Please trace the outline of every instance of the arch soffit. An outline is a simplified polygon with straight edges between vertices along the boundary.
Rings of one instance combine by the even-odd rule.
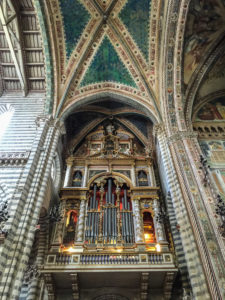
[[[109,109],[105,108],[95,105],[88,105],[83,108],[79,109],[76,110],[76,114],[78,112],[84,112],[91,111],[104,114],[109,116],[113,114],[113,116],[118,116],[122,114],[132,114],[132,113],[137,115],[141,115],[142,116],[147,117],[145,113],[134,108],[127,108]]]
[[[174,132],[174,130],[185,130],[187,127],[187,119],[186,114],[187,110],[184,110],[184,105],[182,97],[183,81],[183,69],[184,39],[186,31],[187,17],[189,12],[189,8],[191,0],[182,0],[179,6],[177,4],[177,0],[173,0],[170,6],[168,18],[173,25],[169,27],[169,23],[165,25],[168,26],[165,31],[165,40],[175,41],[172,43],[167,43],[161,54],[164,60],[164,64],[167,73],[164,72],[165,84],[160,90],[166,92],[162,97],[162,103],[161,107],[164,107],[164,120],[166,120],[166,126],[169,131]],[[195,83],[196,79],[195,76],[200,76],[201,78],[197,83],[197,87],[194,92],[192,98],[196,95],[199,86],[202,81],[201,66],[205,67],[205,59],[211,56],[211,54],[215,56],[214,52],[215,48],[215,43],[214,42],[206,54],[202,55],[202,59],[194,73],[192,74],[191,82]],[[167,62],[167,57],[173,56],[174,67],[170,69],[171,62]],[[177,23],[177,31],[173,30],[174,26],[174,23]],[[206,70],[208,70],[213,62],[214,60],[209,64],[207,65]],[[174,107],[175,111],[173,110],[169,111],[169,107]],[[218,40],[224,40],[218,37],[216,49],[218,46]],[[190,103],[190,99],[184,104]],[[191,115],[190,110],[189,111],[189,120]],[[166,100],[167,104],[163,104]],[[192,100],[191,107],[192,108],[193,101]],[[217,52],[222,51],[218,49]],[[173,76],[170,75],[172,71]],[[171,97],[168,95],[171,94]],[[163,54],[167,53],[167,55]]]
[[[88,124],[81,130],[79,134],[77,134],[75,138],[71,140],[71,142],[69,144],[69,152],[72,153],[75,148],[82,140],[85,137],[89,134],[91,130],[97,126],[107,118],[104,117],[102,118],[98,118],[92,121]]]
[[[72,113],[76,111],[76,109],[80,109],[83,107],[82,106],[90,104],[95,102],[99,100],[102,100],[107,98],[118,101],[118,102],[132,106],[144,113],[146,117],[148,117],[154,124],[158,124],[159,120],[154,110],[153,106],[150,105],[147,101],[143,101],[132,95],[132,97],[129,97],[125,95],[117,93],[116,94],[112,91],[105,91],[107,92],[102,92],[90,94],[88,95],[84,95],[79,98],[72,98],[70,102],[67,105],[62,112],[59,118],[63,121]]]
[[[191,128],[191,123],[193,118],[192,116],[194,112],[199,106],[199,104],[193,111],[194,101],[201,84],[203,83],[206,76],[211,69],[212,66],[217,60],[223,54],[225,50],[225,33],[223,36],[218,38],[218,43],[213,43],[213,44],[208,51],[208,55],[204,56],[199,65],[193,74],[191,78],[191,81],[189,85],[186,93],[185,114],[186,121],[187,125]],[[208,95],[202,99],[201,98],[200,103],[206,99],[205,102],[212,100],[216,97],[217,92],[216,92]],[[219,91],[218,91],[219,94],[221,92]]]
[[[93,128],[97,126],[101,123],[106,119],[107,119],[107,115],[106,117],[98,118],[86,125],[74,139],[72,139],[69,145],[69,153],[72,153],[75,148],[81,141],[81,140],[89,134]],[[118,121],[122,124],[128,129],[140,140],[143,145],[148,146],[149,142],[147,138],[145,137],[141,131],[130,122],[121,118],[118,118]]]
[[[162,8],[162,15],[166,15],[167,22],[164,23],[164,35],[162,39],[163,45],[160,55],[161,65],[161,70],[163,78],[160,82],[159,90],[161,101],[161,108],[165,126],[171,134],[178,130],[180,126],[179,121],[183,118],[184,119],[182,109],[177,109],[183,107],[181,93],[183,83],[182,82],[182,64],[184,37],[189,5],[192,0],[183,0],[178,4],[177,0],[173,0],[168,3],[167,9]],[[169,62],[168,57],[172,57]],[[177,27],[177,31],[173,29]],[[179,114],[179,117],[176,115]]]
[[[91,186],[96,180],[101,178],[102,176],[105,179],[109,177],[113,177],[114,178],[118,177],[122,179],[121,183],[126,183],[132,190],[133,186],[132,182],[129,178],[122,174],[117,172],[103,172],[101,173],[96,175],[90,179],[87,186],[89,190]]]

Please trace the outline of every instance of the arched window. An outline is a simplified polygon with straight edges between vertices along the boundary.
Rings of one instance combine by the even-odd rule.
[[[143,220],[144,234],[145,242],[148,243],[155,243],[156,241],[155,236],[154,225],[152,216],[150,212],[144,212],[143,215]]]
[[[72,185],[74,187],[81,187],[82,185],[82,172],[80,171],[75,171],[73,178]]]
[[[147,175],[145,171],[142,170],[138,172],[138,186],[148,186],[148,180]]]

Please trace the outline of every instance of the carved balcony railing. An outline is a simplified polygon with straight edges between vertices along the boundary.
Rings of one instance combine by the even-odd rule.
[[[173,257],[171,253],[153,253],[131,254],[113,254],[115,253],[107,254],[76,254],[60,253],[55,254],[48,254],[46,262],[46,267],[55,267],[57,268],[61,266],[70,265],[79,265],[80,268],[85,265],[144,265],[167,265],[173,265]]]

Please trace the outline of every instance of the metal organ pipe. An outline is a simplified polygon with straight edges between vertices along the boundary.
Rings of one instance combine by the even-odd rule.
[[[108,202],[111,203],[112,197],[112,178],[109,178],[108,181]]]
[[[109,178],[106,184],[102,183],[100,191],[100,209],[99,211],[98,203],[97,194],[98,196],[97,188],[97,184],[94,184],[93,191],[87,210],[86,230],[85,234],[86,240],[90,243],[95,243],[99,241],[99,237],[104,244],[115,244],[119,241],[121,241],[121,233],[122,235],[122,239],[124,243],[134,243],[134,237],[133,218],[131,210],[131,205],[130,201],[128,197],[127,187],[124,185],[121,192],[117,185],[115,192],[114,190],[115,186],[112,178]],[[120,207],[120,200],[122,203],[122,210]],[[103,204],[103,199],[105,196],[105,201]],[[123,194],[121,199],[120,194]]]

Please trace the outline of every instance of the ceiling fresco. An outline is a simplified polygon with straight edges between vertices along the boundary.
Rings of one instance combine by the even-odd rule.
[[[84,29],[91,17],[91,16],[87,9],[83,6],[79,0],[60,0],[60,6],[63,18],[64,23],[64,27],[66,46],[66,50],[67,58],[69,58],[82,33]]]
[[[225,29],[225,8],[224,3],[219,0],[195,0],[191,2],[189,12],[186,28],[185,46],[184,53],[184,84],[188,85],[189,82],[192,75],[198,66],[202,58],[204,53],[206,54],[209,49],[214,46],[214,44],[219,37],[224,33]]]
[[[125,25],[144,55],[146,60],[148,61],[149,55],[149,32],[150,10],[150,5],[151,1],[149,0],[135,1],[137,0],[129,0],[120,12],[119,17]]]
[[[203,82],[200,87],[196,101],[197,102],[199,102],[199,98],[200,99],[208,95],[225,89],[225,56],[223,56],[219,58],[205,77]]]
[[[136,84],[132,78],[130,74],[118,56],[113,46],[107,37],[105,37],[100,46],[96,54],[80,85],[83,86],[94,83],[99,82],[109,81],[122,83],[137,88]]]
[[[159,101],[155,95],[155,84],[157,60],[156,50],[158,26],[159,19],[157,13],[159,9],[160,1],[150,0],[60,0],[58,1],[48,1],[51,10],[55,33],[55,45],[59,64],[58,66],[58,99],[56,115],[67,108],[69,104],[88,94],[102,92],[108,90],[134,98],[138,101],[145,102],[151,107],[152,113],[156,118],[160,118],[160,106]]]

